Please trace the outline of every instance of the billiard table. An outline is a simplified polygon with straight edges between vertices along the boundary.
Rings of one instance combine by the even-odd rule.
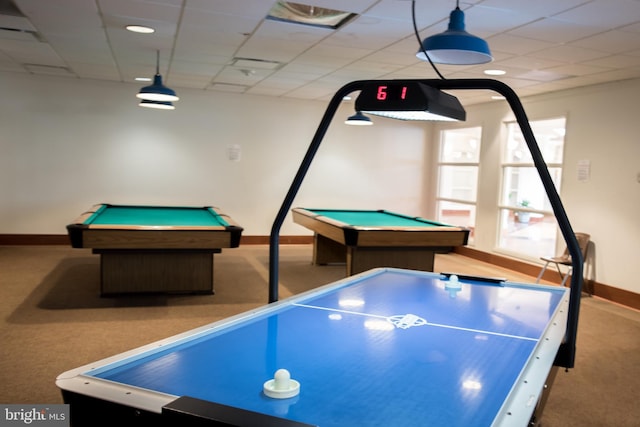
[[[469,230],[463,227],[452,226],[418,217],[414,217],[383,210],[308,209],[299,207],[291,209],[294,222],[314,231],[313,263],[320,265],[338,262],[346,262],[346,272],[348,276],[378,267],[390,267],[429,271],[433,271],[435,252],[447,252],[456,246],[467,245]]]
[[[213,253],[220,253],[222,248],[233,248],[239,246],[242,228],[217,208],[208,206],[200,207],[97,204],[82,214],[66,228],[73,248],[91,248],[93,253],[100,255],[101,295],[135,293],[213,293]]]

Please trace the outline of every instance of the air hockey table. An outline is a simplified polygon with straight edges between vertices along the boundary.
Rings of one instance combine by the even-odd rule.
[[[206,326],[62,373],[56,381],[66,403],[70,404],[72,426],[94,425],[96,421],[140,425],[196,425],[277,426],[365,427],[372,426],[526,426],[533,415],[566,329],[569,288],[391,268],[377,268]],[[291,380],[278,386],[290,387],[294,393],[272,397],[269,391],[278,370],[288,370]]]

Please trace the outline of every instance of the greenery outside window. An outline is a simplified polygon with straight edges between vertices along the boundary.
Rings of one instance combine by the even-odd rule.
[[[557,233],[557,224],[547,197],[523,136],[517,123],[507,123],[507,141],[503,150],[502,169],[502,188],[499,209],[499,227],[498,248],[518,256],[533,258],[555,253]],[[563,161],[565,126],[565,118],[558,118],[529,122],[548,168],[556,189],[560,191]]]

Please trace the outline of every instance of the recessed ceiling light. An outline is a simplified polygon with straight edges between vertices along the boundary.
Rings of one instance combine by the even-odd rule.
[[[499,95],[495,95],[491,96],[491,99],[494,100],[503,100],[507,99],[503,96]]]
[[[484,74],[494,76],[506,75],[506,71],[505,70],[493,69],[489,69],[484,71]]]
[[[150,82],[152,79],[148,77],[137,77],[133,80],[137,81],[142,82]]]
[[[128,31],[147,34],[156,32],[154,31],[156,30],[150,27],[137,25],[129,25],[125,27]]]

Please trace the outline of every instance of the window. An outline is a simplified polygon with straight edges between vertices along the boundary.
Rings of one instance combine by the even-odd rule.
[[[469,243],[473,242],[475,224],[476,210],[481,132],[481,127],[445,130],[441,132],[440,151],[438,166],[438,183],[436,200],[437,220],[444,223],[466,227],[470,229]]]
[[[557,229],[557,224],[544,189],[523,136],[517,123],[507,123],[507,141],[503,151],[502,168],[502,191],[500,199],[499,232],[498,247],[503,250],[527,257],[536,257],[555,253]],[[564,146],[565,118],[531,121],[530,124],[557,191],[560,190]]]

